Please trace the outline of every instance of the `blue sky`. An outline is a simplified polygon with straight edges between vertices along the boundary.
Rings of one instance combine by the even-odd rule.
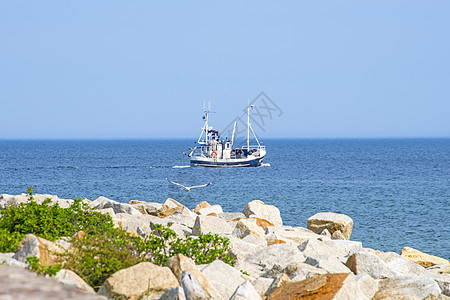
[[[283,110],[282,115],[268,120],[259,135],[263,137],[334,138],[340,137],[450,137],[450,1],[403,1],[283,1],[234,1],[223,3],[208,1],[189,2],[185,1],[3,1],[0,5],[0,138],[197,138],[200,131],[203,100],[210,101],[215,112],[212,121],[220,130],[241,113],[246,104],[263,91]]]

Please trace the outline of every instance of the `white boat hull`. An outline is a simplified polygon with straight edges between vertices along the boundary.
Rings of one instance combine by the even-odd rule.
[[[245,158],[231,158],[227,159],[219,158],[211,158],[199,156],[192,156],[190,162],[191,166],[217,167],[255,167],[260,166],[264,156],[249,156]]]

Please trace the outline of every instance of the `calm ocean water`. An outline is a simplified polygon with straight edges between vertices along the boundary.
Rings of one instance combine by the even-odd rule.
[[[386,251],[399,252],[405,245],[445,258],[450,259],[450,139],[342,139],[326,140],[265,140],[268,151],[263,167],[218,169],[197,167],[189,167],[188,158],[181,153],[194,144],[189,140],[115,140],[0,141],[0,193],[17,194],[25,192],[30,185],[39,193],[55,194],[62,198],[86,197],[93,200],[101,195],[122,202],[137,200],[162,202],[169,196],[191,208],[204,199],[212,204],[220,204],[226,212],[240,212],[248,201],[259,199],[266,203],[275,205],[280,209],[285,225],[306,227],[307,218],[320,211],[329,211],[347,214],[355,221],[351,239],[362,241],[364,246]],[[186,192],[167,182],[166,178],[188,185],[202,184],[211,181],[212,186]]]

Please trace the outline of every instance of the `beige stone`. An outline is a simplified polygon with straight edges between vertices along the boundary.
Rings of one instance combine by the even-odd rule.
[[[353,225],[353,220],[349,216],[342,214],[330,212],[321,212],[314,215],[307,220],[307,228],[316,233],[319,234],[326,228],[332,235],[336,231],[341,231],[342,235],[348,240],[351,236]]]
[[[208,203],[209,202],[203,201],[198,204],[197,205],[192,211],[195,213],[196,213],[201,209],[212,206]]]
[[[422,267],[427,268],[433,266],[433,265],[449,263],[449,261],[445,259],[425,253],[415,249],[408,247],[404,247],[400,254],[402,256],[412,261],[417,264],[421,265]]]
[[[148,262],[143,262],[129,268],[120,270],[109,277],[105,282],[102,288],[103,294],[109,298],[118,299],[140,299],[147,295],[154,297],[161,295],[168,289],[174,288],[180,285],[176,277],[168,267],[161,267]]]

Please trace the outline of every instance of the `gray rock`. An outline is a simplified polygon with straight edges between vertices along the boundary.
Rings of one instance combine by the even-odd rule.
[[[340,260],[335,257],[329,256],[321,256],[315,257],[309,256],[311,257],[306,257],[305,263],[318,268],[323,269],[329,273],[350,273],[351,271],[350,269],[343,264]]]
[[[108,208],[112,208],[113,209],[115,214],[121,213],[125,213],[138,216],[143,215],[137,209],[132,206],[128,204],[120,203],[102,196],[90,203],[89,202],[89,207],[94,210],[104,209]]]
[[[152,231],[150,226],[151,222],[159,222],[160,218],[154,216],[148,215],[143,215],[141,214],[137,215],[133,215],[126,213],[117,213],[114,222],[118,225],[123,229],[129,231],[127,232],[132,232],[137,233],[138,226],[141,230],[141,231],[147,234],[151,233]]]
[[[9,252],[11,253],[0,253],[0,264],[1,264],[6,260],[13,257],[15,253],[13,252]]]
[[[244,281],[244,283],[239,286],[233,294],[230,299],[231,300],[260,300],[262,299],[252,284],[248,281]]]
[[[427,268],[427,270],[432,271],[432,272],[441,274],[445,273],[450,274],[450,263],[447,263],[443,264],[438,264]]]
[[[215,260],[200,271],[206,276],[206,277],[210,283],[214,286],[218,294],[220,299],[229,299],[233,294],[238,286],[240,286],[245,281],[242,276],[242,273],[238,270],[220,260]]]
[[[246,236],[251,235],[258,237],[264,237],[265,235],[265,230],[261,227],[257,225],[257,220],[253,218],[243,218],[245,219],[241,219],[237,222],[232,234],[238,238],[242,238]]]
[[[23,262],[15,259],[11,257],[12,258],[8,258],[3,261],[3,265],[7,266],[11,266],[23,268],[27,268],[29,264],[28,262],[26,263]]]
[[[79,276],[74,272],[70,270],[62,269],[56,274],[54,278],[58,281],[66,285],[75,287],[90,293],[95,294],[95,292],[93,288],[89,285]]]
[[[305,258],[295,245],[283,244],[276,244],[264,248],[256,252],[245,260],[243,264],[240,264],[244,270],[248,272],[251,276],[258,277],[273,268],[274,265],[277,264],[284,267],[293,262],[304,262]]]
[[[40,243],[37,237],[31,234],[27,234],[24,238],[21,243],[23,242],[23,245],[20,250],[16,252],[12,258],[23,263],[28,264],[27,258],[30,257],[35,257],[39,258],[40,256],[39,245]]]
[[[110,215],[112,219],[116,218],[116,215],[113,208],[111,207],[109,208],[99,209],[93,210],[99,212],[103,214],[108,214]]]
[[[184,294],[186,298],[186,300],[196,300],[211,299],[209,296],[202,288],[195,278],[191,271],[184,271],[181,276],[181,281],[183,288]]]
[[[256,244],[257,243],[250,243],[245,240],[240,239],[232,235],[221,235],[229,239],[230,243],[230,252],[233,257],[241,261],[246,259],[250,256],[257,251],[261,250],[264,246]]]
[[[426,276],[427,276],[435,281],[438,285],[442,291],[442,295],[443,294],[447,296],[450,296],[450,274],[446,273],[442,273],[442,274],[431,272],[432,271],[427,271]]]
[[[217,215],[221,218],[228,222],[228,221],[237,220],[247,217],[242,213],[230,213],[224,212]]]
[[[359,252],[351,255],[347,260],[346,265],[353,273],[357,275],[362,274],[368,274],[376,279],[380,279],[397,276],[398,275],[395,271],[391,270],[383,260],[376,255],[368,252]]]
[[[196,219],[192,232],[193,235],[199,235],[199,233],[203,233],[224,234],[231,234],[232,230],[226,221],[218,217],[212,216],[202,216],[198,215]]]
[[[175,224],[181,225],[187,227],[188,227],[191,231],[194,226],[195,222],[197,216],[194,217],[190,215],[179,213],[175,213],[163,219],[166,221]]]
[[[388,278],[379,281],[379,290],[372,299],[393,299],[395,296],[395,299],[423,299],[431,295],[439,295],[441,291],[437,283],[433,280],[429,278],[424,276],[408,275],[409,276],[404,276]]]
[[[158,299],[160,300],[186,300],[186,297],[183,288],[179,287],[174,288],[170,289],[169,289],[165,291],[163,295]]]
[[[327,273],[324,269],[318,268],[305,263],[300,263],[295,266],[296,267],[295,271],[290,274],[285,269],[284,271],[290,278],[293,282],[297,281],[301,281],[308,278]]]
[[[268,221],[276,226],[281,226],[283,225],[279,209],[272,205],[265,205],[262,201],[258,200],[254,200],[246,204],[242,212],[247,218],[253,215],[259,218],[264,219]]]
[[[266,292],[264,296],[269,296],[274,290],[278,288],[284,284],[289,282],[291,281],[289,277],[286,274],[282,273],[281,273],[274,278],[273,281]]]

